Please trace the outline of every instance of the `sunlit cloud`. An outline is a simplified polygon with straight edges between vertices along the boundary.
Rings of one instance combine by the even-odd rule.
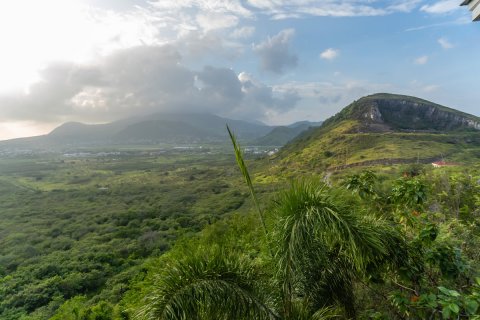
[[[5,1],[0,4],[0,39],[2,39],[2,49],[0,53],[0,90],[7,91],[16,88],[24,88],[38,79],[38,69],[53,61],[71,61],[80,62],[95,58],[99,55],[105,55],[119,49],[142,44],[158,44],[159,40],[153,18],[140,9],[127,13],[117,13],[84,5],[81,1],[47,0],[42,1],[24,0]]]
[[[338,57],[340,53],[338,49],[328,48],[320,54],[320,58],[328,60],[333,60]]]
[[[434,3],[430,5],[423,5],[420,10],[428,13],[435,14],[443,14],[451,12],[460,9],[460,5],[461,1],[457,0],[442,0]]]
[[[174,46],[139,46],[119,51],[104,57],[94,64],[56,63],[41,71],[40,76],[41,80],[30,86],[29,94],[17,93],[0,96],[0,104],[3,108],[0,120],[5,122],[20,121],[36,121],[40,123],[48,123],[80,120],[89,122],[108,121],[134,116],[162,112],[177,112],[181,111],[201,113],[205,112],[246,119],[263,119],[268,112],[282,113],[294,107],[300,98],[294,89],[278,91],[245,73],[238,75],[233,69],[207,65],[199,69],[192,69],[182,64],[182,57]]]

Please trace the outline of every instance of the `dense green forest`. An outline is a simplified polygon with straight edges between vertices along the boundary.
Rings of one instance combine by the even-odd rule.
[[[265,225],[265,229],[231,153],[175,153],[127,152],[118,154],[86,157],[34,156],[1,160],[1,180],[0,313],[2,319],[128,319],[195,318],[182,312],[189,310],[202,319],[246,318],[321,319],[330,317],[383,319],[470,318],[479,312],[480,295],[479,266],[480,167],[476,166],[433,169],[430,165],[377,166],[366,170],[360,168],[334,172],[325,183],[321,174],[308,175],[291,181],[265,176],[263,161],[248,161]]]
[[[265,204],[266,230],[262,226],[255,210],[246,215],[236,215],[210,226],[199,235],[178,244],[166,255],[151,263],[147,278],[123,301],[136,319],[234,319],[327,319],[334,318],[389,319],[444,319],[473,318],[478,315],[480,301],[479,254],[477,248],[480,238],[478,219],[480,204],[480,168],[433,169],[420,165],[391,168],[396,174],[375,174],[372,170],[344,173],[333,182],[333,187],[327,186],[316,177],[295,182],[275,196],[273,202]]]
[[[143,272],[145,258],[158,256],[169,249],[178,238],[187,237],[242,206],[248,193],[237,187],[231,155],[217,151],[213,157],[207,151],[172,151],[165,154],[159,154],[146,150],[106,154],[100,153],[68,155],[32,155],[1,159],[0,167],[0,319],[18,319],[27,314],[34,318],[47,319],[68,299],[84,294],[92,303],[102,301],[117,303],[129,288],[131,281]]]

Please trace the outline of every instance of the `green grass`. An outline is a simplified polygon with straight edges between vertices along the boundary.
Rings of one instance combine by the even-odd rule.
[[[467,166],[473,164],[480,154],[480,132],[461,132],[439,133],[409,132],[360,133],[356,131],[360,123],[354,120],[345,120],[331,127],[323,127],[300,137],[288,145],[277,155],[271,158],[269,165],[265,167],[269,174],[274,176],[280,174],[293,176],[299,173],[315,172],[320,173],[339,166],[365,163],[366,166],[372,161],[385,161],[385,165],[392,160],[409,163],[429,163],[434,159],[458,162]]]

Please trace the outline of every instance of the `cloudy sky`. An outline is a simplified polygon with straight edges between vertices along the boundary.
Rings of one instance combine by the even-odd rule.
[[[460,0],[125,0],[17,0],[1,2],[0,10],[0,139],[41,134],[66,121],[101,123],[136,115],[163,111],[208,112],[237,119],[258,120],[271,124],[285,124],[300,120],[322,120],[334,114],[353,100],[365,95],[380,92],[400,93],[417,96],[480,116],[478,72],[480,68],[480,23],[471,23],[468,9],[459,6]]]

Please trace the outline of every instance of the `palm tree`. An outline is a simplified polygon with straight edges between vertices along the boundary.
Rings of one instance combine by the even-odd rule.
[[[237,256],[232,255],[214,246],[210,248],[205,248],[201,252],[193,252],[180,260],[174,261],[163,270],[158,279],[157,288],[154,293],[147,297],[147,303],[136,316],[137,319],[207,320],[216,319],[277,319],[278,317],[266,303],[267,298],[258,286],[258,275],[251,264]]]
[[[345,196],[318,182],[304,181],[292,184],[290,189],[280,194],[275,207],[275,220],[274,233],[276,252],[275,257],[278,269],[277,279],[282,283],[283,305],[283,315],[287,319],[296,314],[295,307],[300,302],[303,312],[307,308],[311,317],[319,310],[329,306],[341,305],[344,309],[347,318],[356,318],[353,284],[355,279],[364,276],[366,270],[376,269],[387,263],[398,265],[402,263],[401,255],[405,256],[404,242],[400,233],[386,221],[366,215],[358,215],[351,206],[345,203]]]
[[[218,250],[210,250],[209,254],[192,254],[180,261],[174,261],[159,278],[157,290],[149,296],[145,306],[138,315],[138,319],[158,320],[209,319],[283,319],[287,320],[324,319],[337,316],[339,305],[343,310],[344,318],[356,318],[353,284],[356,279],[363,277],[367,270],[377,269],[387,264],[398,265],[402,260],[404,242],[400,232],[384,220],[355,212],[353,205],[346,203],[344,195],[319,182],[305,181],[293,183],[290,189],[279,194],[272,211],[272,223],[268,231],[264,215],[258,204],[253,187],[237,143],[232,134],[232,140],[240,167],[254,198],[269,243],[272,263],[276,267],[271,280],[266,284],[250,261]]]

